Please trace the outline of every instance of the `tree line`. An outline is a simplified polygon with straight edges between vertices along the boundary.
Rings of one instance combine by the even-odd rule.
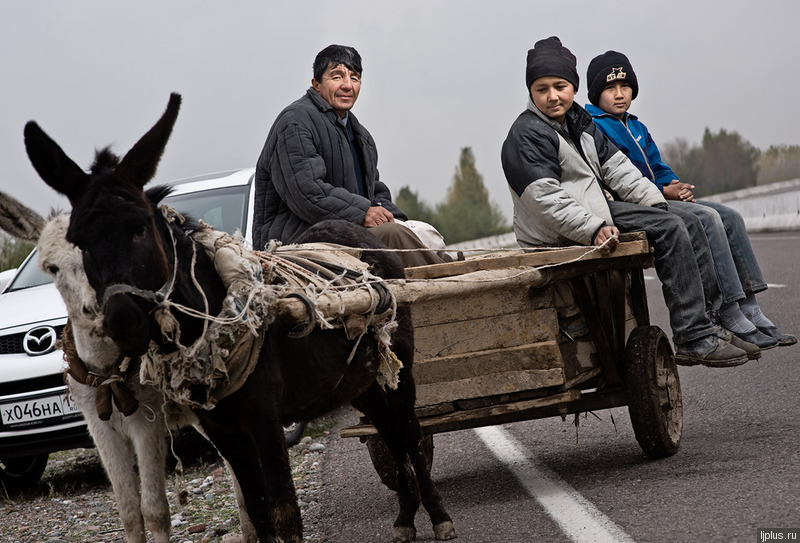
[[[800,146],[775,145],[762,152],[736,132],[729,132],[723,129],[715,133],[706,128],[701,143],[697,145],[690,145],[685,139],[679,138],[662,146],[662,158],[675,172],[680,179],[697,186],[693,192],[697,196],[703,196],[782,181],[800,178]]]

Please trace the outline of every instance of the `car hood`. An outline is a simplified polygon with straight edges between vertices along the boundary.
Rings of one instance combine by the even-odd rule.
[[[3,293],[0,297],[0,333],[7,334],[26,330],[32,325],[40,323],[50,323],[54,321],[65,321],[67,316],[66,308],[62,299],[54,284],[51,283],[10,292]]]

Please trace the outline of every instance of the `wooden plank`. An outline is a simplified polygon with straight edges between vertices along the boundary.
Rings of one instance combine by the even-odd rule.
[[[518,370],[507,372],[483,375],[461,380],[429,384],[417,385],[417,406],[432,405],[460,400],[513,392],[558,386],[564,383],[564,374],[561,368]]]
[[[469,296],[457,296],[447,300],[439,300],[428,302],[419,302],[411,305],[413,322],[415,329],[425,326],[453,322],[464,322],[472,319],[498,315],[511,315],[541,309],[553,307],[553,299],[549,288],[516,288],[475,293]]]
[[[557,339],[558,327],[556,313],[551,309],[524,312],[513,315],[505,315],[474,319],[467,322],[456,322],[415,328],[415,359],[420,360],[457,354],[506,348]]]
[[[468,411],[459,411],[442,415],[420,419],[420,423],[424,431],[434,425],[443,425],[454,422],[461,423],[478,419],[485,420],[508,413],[523,413],[529,410],[575,401],[580,398],[580,391],[571,390],[552,396],[499,405],[495,405]],[[357,437],[377,434],[375,427],[369,424],[362,424],[357,426],[342,429],[340,437]]]
[[[585,261],[591,261],[612,260],[624,257],[649,253],[649,244],[645,236],[644,239],[635,239],[620,243],[615,251],[609,255],[604,255],[597,251],[591,252],[592,247],[581,247],[551,248],[520,250],[509,252],[504,251],[497,256],[489,255],[469,258],[463,261],[406,268],[406,279],[426,279],[451,276],[474,272],[480,270],[494,270],[512,267],[533,267],[562,264],[578,259]]]
[[[497,349],[428,359],[415,363],[413,370],[415,383],[419,386],[452,381],[458,381],[495,373],[504,373],[519,370],[544,370],[562,367],[561,353],[555,340],[539,343],[512,347],[507,349]]]
[[[431,406],[424,406],[416,407],[416,413],[419,418],[429,417],[453,412],[456,409],[452,403],[444,403],[440,404]]]
[[[506,423],[601,410],[627,405],[627,397],[624,390],[613,390],[590,393],[582,393],[576,390],[569,390],[563,393],[543,398],[492,406],[469,411],[456,411],[450,414],[419,419],[424,434],[431,434]],[[375,426],[365,424],[346,428],[341,431],[341,437],[357,437],[376,434]]]

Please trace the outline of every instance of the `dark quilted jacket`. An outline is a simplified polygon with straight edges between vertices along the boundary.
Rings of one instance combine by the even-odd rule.
[[[255,201],[253,223],[253,244],[255,249],[261,249],[273,238],[289,244],[311,225],[326,219],[341,219],[361,224],[369,207],[380,204],[400,219],[406,219],[406,215],[392,203],[389,188],[379,180],[376,145],[370,134],[350,112],[349,117],[360,152],[367,194],[365,198],[358,194],[354,165],[345,129],[338,121],[338,117],[329,104],[311,86],[306,94],[283,110],[272,126],[257,164],[255,178]]]

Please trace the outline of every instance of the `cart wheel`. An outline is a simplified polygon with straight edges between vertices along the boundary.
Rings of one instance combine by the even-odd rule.
[[[382,483],[391,490],[397,491],[398,487],[397,482],[397,470],[395,462],[383,440],[377,435],[370,435],[363,439],[366,443],[372,463]],[[430,471],[433,460],[433,435],[427,434],[422,437],[423,449],[426,459],[427,470]]]
[[[636,438],[645,453],[652,458],[662,458],[676,454],[682,435],[682,398],[679,378],[671,347],[663,331],[658,326],[642,326],[632,330],[626,348],[626,383],[629,413]]]

